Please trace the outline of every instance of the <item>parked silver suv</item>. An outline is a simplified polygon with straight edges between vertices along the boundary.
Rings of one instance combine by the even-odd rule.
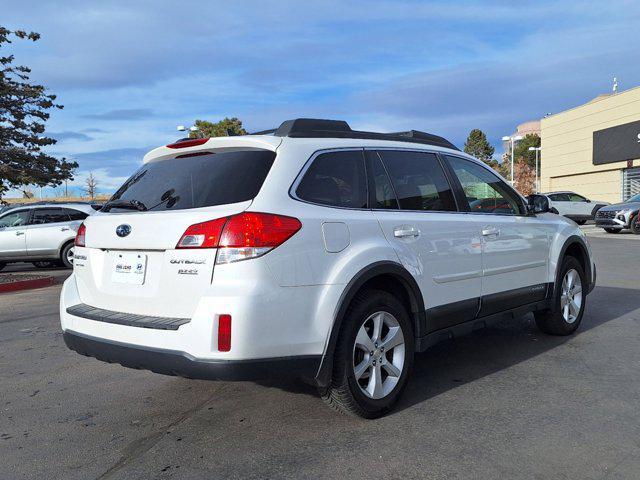
[[[602,228],[608,233],[619,233],[624,229],[630,229],[635,234],[640,234],[640,227],[637,221],[638,214],[640,210],[640,194],[637,194],[624,202],[604,207],[599,210],[595,217],[596,226]]]
[[[7,263],[22,262],[30,262],[37,266],[42,267],[55,262],[69,268],[73,265],[73,242],[78,228],[84,219],[95,211],[90,204],[62,203],[52,203],[48,204],[26,205],[9,209],[0,214],[0,270],[4,269]]]

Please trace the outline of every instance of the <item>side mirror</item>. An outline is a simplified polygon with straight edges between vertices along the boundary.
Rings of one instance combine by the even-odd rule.
[[[536,214],[545,213],[550,211],[549,201],[547,197],[543,195],[532,194],[527,197],[528,202],[528,206],[527,206],[529,213]]]

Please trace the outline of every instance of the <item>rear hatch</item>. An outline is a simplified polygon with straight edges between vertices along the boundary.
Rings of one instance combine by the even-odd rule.
[[[171,158],[164,158],[146,163],[117,191],[101,211],[85,220],[85,248],[77,247],[74,269],[80,298],[84,304],[115,311],[165,317],[191,317],[201,296],[211,285],[215,263],[216,252],[215,248],[176,248],[183,234],[192,225],[240,213],[247,209],[260,189],[275,158],[275,152],[264,149],[234,147],[209,149]]]

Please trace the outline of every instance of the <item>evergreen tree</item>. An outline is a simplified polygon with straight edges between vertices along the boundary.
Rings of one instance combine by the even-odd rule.
[[[488,141],[484,132],[478,129],[473,129],[470,133],[464,145],[464,152],[465,152],[481,160],[495,168],[496,161],[492,159],[495,149]]]
[[[73,178],[73,169],[77,167],[77,163],[56,158],[43,152],[40,148],[55,144],[57,140],[44,136],[45,122],[49,119],[49,109],[61,109],[62,105],[55,104],[56,96],[47,93],[44,86],[32,84],[29,80],[30,68],[13,65],[14,55],[0,55],[0,197],[10,188],[18,188],[30,185],[43,186],[49,185],[58,186],[65,180]],[[0,26],[0,48],[12,43],[11,37],[36,41],[40,38],[38,33],[18,30],[12,31]]]

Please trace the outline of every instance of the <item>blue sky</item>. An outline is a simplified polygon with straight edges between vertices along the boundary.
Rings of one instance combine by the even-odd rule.
[[[640,85],[640,1],[581,2],[349,1],[200,2],[102,0],[98,1],[3,1],[1,22],[5,27],[39,31],[43,38],[38,42],[15,42],[4,50],[15,54],[17,63],[32,67],[32,78],[48,87],[66,108],[53,114],[47,132],[60,141],[50,151],[80,162],[75,184],[80,184],[90,170],[99,178],[101,192],[113,191],[140,163],[143,154],[152,147],[177,139],[176,126],[200,118],[214,121],[226,116],[239,116],[249,131],[273,128],[287,118],[314,117],[347,119],[353,128],[386,131],[417,129],[444,135],[461,147],[470,129],[481,128],[501,153],[500,136],[511,133],[518,123],[575,106],[611,89],[613,74],[618,77],[621,90]]]

